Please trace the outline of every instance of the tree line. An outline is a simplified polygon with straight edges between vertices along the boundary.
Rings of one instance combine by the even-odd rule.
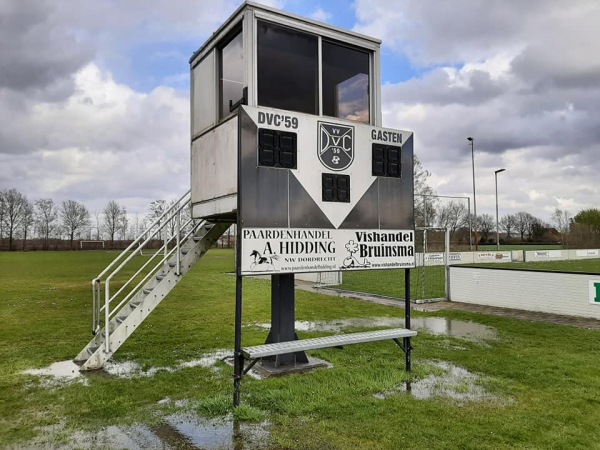
[[[113,200],[109,201],[104,208],[91,214],[86,205],[74,200],[66,200],[56,204],[52,198],[43,198],[31,201],[23,194],[15,189],[2,189],[0,193],[0,240],[4,245],[0,247],[6,250],[26,250],[28,240],[36,239],[41,241],[40,249],[49,250],[50,242],[57,239],[68,242],[68,248],[73,248],[75,240],[101,240],[111,242],[133,240],[155,220],[163,214],[176,201],[156,200],[150,203],[148,215],[141,217],[128,215],[126,207]],[[171,223],[170,228],[174,231],[175,223]],[[19,240],[18,249],[16,244]]]
[[[496,230],[500,234],[500,243],[523,243],[532,242],[539,243],[543,242],[560,243],[566,247],[570,246],[574,248],[600,247],[600,210],[594,208],[582,210],[573,217],[569,211],[556,208],[549,223],[524,211],[504,215],[498,219],[498,231],[496,227],[496,218],[489,214],[481,214],[476,217],[469,211],[466,203],[456,200],[442,203],[438,197],[434,196],[423,200],[415,200],[415,205],[420,204],[415,209],[415,221],[417,227],[438,228],[446,228],[450,230],[450,239],[454,242],[468,242],[470,238],[470,230],[477,226],[478,243],[482,244],[491,243],[496,243]]]

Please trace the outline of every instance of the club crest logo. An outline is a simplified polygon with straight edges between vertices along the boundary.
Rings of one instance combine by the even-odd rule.
[[[319,132],[319,136],[318,157],[322,164],[327,168],[334,171],[340,171],[346,169],[352,164],[354,157],[354,127],[322,122],[318,122]]]

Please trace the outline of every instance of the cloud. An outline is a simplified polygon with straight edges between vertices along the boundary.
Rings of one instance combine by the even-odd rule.
[[[501,204],[514,210],[523,210],[548,218],[555,207],[583,208],[593,205],[599,194],[595,175],[600,169],[596,155],[600,145],[600,129],[597,125],[600,112],[600,59],[596,57],[595,43],[600,40],[600,3],[591,1],[565,3],[556,0],[520,2],[518,8],[511,2],[500,1],[410,2],[394,2],[383,0],[357,0],[357,23],[355,30],[382,38],[384,48],[403,56],[419,71],[414,78],[400,83],[389,83],[382,88],[384,125],[415,130],[416,151],[427,168],[433,173],[431,181],[440,194],[472,195],[470,150],[465,137],[475,136],[478,205],[494,206],[493,171],[501,166],[508,169],[501,177],[509,182],[500,195],[506,198]]]
[[[116,82],[110,75],[91,63],[74,75],[74,93],[62,103],[40,103],[31,107],[31,114],[20,118],[21,127],[30,131],[19,136],[18,148],[25,149],[18,152],[17,157],[4,160],[0,170],[0,185],[7,185],[9,178],[17,189],[35,198],[50,197],[61,201],[74,196],[92,208],[99,208],[112,199],[126,197],[144,198],[147,203],[156,198],[177,197],[189,188],[189,98],[171,88],[159,87],[147,94],[136,92],[130,88]]]
[[[25,92],[34,98],[49,101],[61,100],[70,94],[72,90],[71,74],[92,60],[94,56],[94,48],[90,43],[84,44],[78,41],[77,37],[62,25],[54,14],[55,10],[51,2],[31,0],[5,0],[0,7],[0,66],[0,90],[9,90],[15,92]]]
[[[331,19],[331,14],[320,7],[318,7],[310,16],[311,19],[316,20],[322,22],[327,22]]]

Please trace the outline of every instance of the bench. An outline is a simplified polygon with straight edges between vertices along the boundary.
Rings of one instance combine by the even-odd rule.
[[[401,328],[389,329],[345,334],[283,342],[267,344],[249,347],[243,347],[241,350],[243,357],[248,360],[254,360],[242,371],[245,375],[254,365],[258,359],[278,355],[325,348],[385,340],[392,340],[405,351],[404,346],[400,343],[399,339],[413,337],[417,335],[417,331]]]

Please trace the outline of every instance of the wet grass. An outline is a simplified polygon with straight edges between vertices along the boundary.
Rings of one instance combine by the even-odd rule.
[[[471,449],[534,448],[598,448],[600,437],[600,379],[597,375],[600,358],[600,331],[454,311],[430,315],[481,323],[497,330],[497,338],[481,342],[420,332],[413,342],[413,382],[440,375],[439,361],[458,367],[478,376],[478,386],[491,395],[478,401],[458,402],[442,395],[419,399],[399,389],[409,379],[404,370],[404,355],[391,343],[384,342],[312,351],[311,355],[331,362],[334,367],[309,374],[261,380],[245,377],[242,386],[242,408],[234,414],[237,420],[269,423],[271,447],[308,449],[457,448]],[[74,382],[50,385],[39,377],[21,374],[26,369],[47,367],[54,362],[73,358],[90,339],[90,281],[115,255],[103,252],[71,252],[63,253],[0,253],[0,448],[18,448],[48,427],[64,424],[67,430],[97,431],[111,425],[144,424],[151,427],[173,412],[191,411],[206,417],[222,417],[232,414],[232,368],[221,361],[213,367],[193,367],[172,371],[160,371],[152,377],[124,378],[98,375],[85,377],[86,383]],[[234,297],[233,252],[212,250],[185,278],[114,357],[116,361],[132,361],[145,368],[174,367],[213,351],[233,348]],[[301,291],[297,293],[297,320],[322,321],[367,317],[404,317],[401,309]],[[269,283],[249,278],[244,281],[244,345],[259,344],[266,338],[266,330],[251,325],[270,321]],[[301,338],[328,333],[299,332]],[[469,390],[467,383],[456,389]]]

